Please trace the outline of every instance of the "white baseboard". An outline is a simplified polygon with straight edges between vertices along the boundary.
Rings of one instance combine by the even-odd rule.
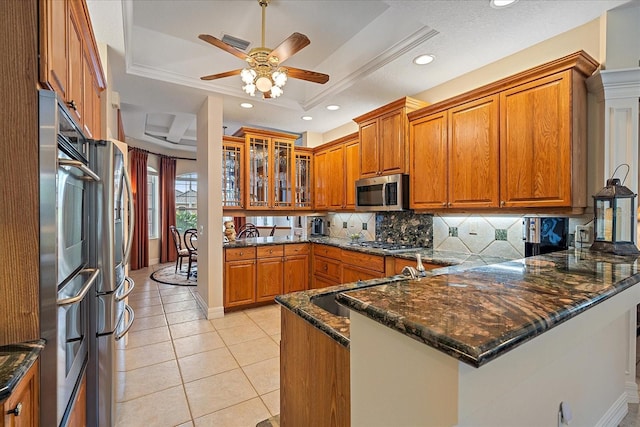
[[[629,381],[625,383],[625,389],[627,396],[627,402],[630,403],[640,403],[640,400],[638,390],[638,384],[635,382]]]
[[[221,307],[208,307],[207,303],[203,299],[197,291],[193,291],[192,293],[196,301],[199,308],[205,315],[207,319],[211,319],[224,317],[224,307],[220,306]]]
[[[595,426],[597,427],[617,427],[622,420],[628,412],[627,392],[625,391],[614,403],[605,413]]]

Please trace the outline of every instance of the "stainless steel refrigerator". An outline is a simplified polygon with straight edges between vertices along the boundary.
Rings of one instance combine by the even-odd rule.
[[[124,338],[133,323],[134,313],[131,307],[126,304],[126,299],[135,286],[133,280],[125,275],[130,252],[133,221],[131,189],[122,152],[113,142],[102,140],[90,140],[89,156],[91,169],[101,178],[95,185],[96,191],[92,192],[91,213],[95,226],[91,228],[92,235],[89,256],[91,261],[102,273],[96,282],[94,297],[89,299],[90,327],[92,338],[89,342],[89,357],[87,371],[87,426],[113,426],[116,422],[115,416],[117,377],[116,358],[116,342]]]

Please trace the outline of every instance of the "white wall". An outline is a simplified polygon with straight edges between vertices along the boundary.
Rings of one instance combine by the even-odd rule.
[[[635,68],[640,67],[640,4],[636,1],[610,11],[606,15],[606,49],[605,68],[609,70],[614,69]]]

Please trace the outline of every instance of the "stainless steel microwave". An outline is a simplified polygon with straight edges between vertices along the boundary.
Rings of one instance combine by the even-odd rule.
[[[397,174],[393,175],[361,179],[356,181],[356,210],[361,211],[399,211],[408,209],[409,201],[408,175]]]

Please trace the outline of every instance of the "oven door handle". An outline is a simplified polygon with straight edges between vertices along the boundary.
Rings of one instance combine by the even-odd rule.
[[[125,275],[124,281],[126,281],[129,285],[129,286],[125,292],[120,295],[116,294],[115,298],[116,302],[122,301],[123,300],[134,290],[135,286],[135,282],[130,277],[126,276]]]
[[[57,301],[57,306],[62,306],[71,305],[80,302],[86,295],[100,273],[100,269],[83,269],[80,273],[87,273],[92,272],[91,276],[88,279],[84,284],[79,292],[74,296],[67,298],[62,299]]]
[[[134,217],[133,194],[130,179],[126,167],[123,170],[125,185],[127,190],[128,206],[128,219],[129,223],[128,232],[128,239],[123,256],[123,264],[128,264],[132,247],[132,241],[134,230]]]
[[[58,161],[59,166],[67,166],[76,168],[83,172],[87,178],[97,182],[101,181],[100,177],[93,171],[80,161],[71,159],[59,158]]]
[[[118,341],[124,337],[132,326],[134,321],[135,315],[133,310],[129,305],[125,304],[124,308],[128,312],[129,316],[129,321],[128,323],[122,332],[118,333],[115,334],[115,340]],[[120,321],[118,325],[123,321],[125,317],[123,312],[123,314],[120,318]]]

